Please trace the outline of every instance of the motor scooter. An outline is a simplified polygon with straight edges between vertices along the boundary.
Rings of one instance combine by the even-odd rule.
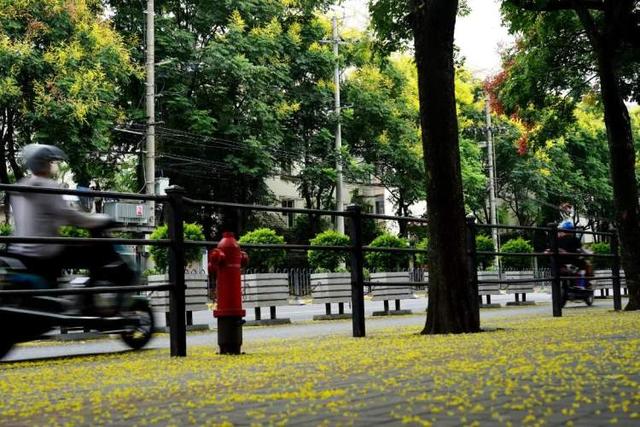
[[[584,301],[589,307],[594,303],[594,292],[593,287],[591,287],[581,274],[579,267],[572,264],[562,264],[560,267],[561,283],[561,307],[564,307],[568,301]]]
[[[149,299],[133,292],[119,293],[41,296],[23,295],[0,295],[0,359],[6,355],[15,344],[40,339],[45,334],[57,328],[72,328],[77,327],[105,334],[119,334],[124,343],[133,349],[140,349],[148,343],[154,330],[154,320]],[[0,256],[0,290],[44,289],[49,286],[42,276],[27,270],[19,258],[5,253]],[[134,283],[117,283],[109,273],[110,266],[105,266],[98,283],[93,283],[86,277],[77,277],[61,287],[84,288],[95,286],[126,286]],[[91,231],[94,237],[105,237],[105,229]]]

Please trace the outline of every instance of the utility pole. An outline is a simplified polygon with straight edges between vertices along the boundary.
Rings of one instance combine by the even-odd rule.
[[[333,47],[333,51],[335,59],[334,81],[335,87],[335,113],[337,122],[335,136],[335,148],[338,155],[336,163],[337,180],[336,183],[336,208],[339,212],[344,210],[343,201],[343,183],[342,160],[340,155],[342,146],[341,125],[341,110],[340,87],[340,77],[339,48],[340,40],[338,30],[338,24],[337,17],[335,14],[332,19],[333,33],[332,41]],[[344,233],[344,216],[337,216],[336,221],[336,232]]]
[[[486,126],[487,149],[488,155],[489,184],[490,210],[490,223],[496,225],[497,223],[496,203],[495,182],[494,157],[493,143],[492,128],[489,99],[487,98],[485,106]],[[493,244],[497,252],[499,248],[498,235],[498,228],[491,228]]]
[[[151,195],[155,195],[155,27],[155,13],[154,0],[147,0],[146,23],[146,109],[147,120],[146,141],[145,172],[145,186],[146,194]],[[149,225],[155,226],[155,201],[148,201],[147,205],[149,212]]]

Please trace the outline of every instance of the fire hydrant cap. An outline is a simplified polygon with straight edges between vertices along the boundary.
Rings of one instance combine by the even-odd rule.
[[[235,238],[235,236],[233,232],[223,232],[223,238]]]

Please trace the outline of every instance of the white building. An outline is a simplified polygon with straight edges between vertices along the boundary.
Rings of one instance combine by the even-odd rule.
[[[393,208],[387,197],[387,191],[379,184],[374,183],[368,184],[355,184],[346,182],[343,194],[343,203],[346,207],[350,202],[355,191],[369,203],[373,209],[373,213],[380,214],[392,214]],[[279,206],[293,208],[306,208],[305,201],[296,189],[297,177],[283,174],[270,177],[265,180],[266,185],[274,195],[278,201]],[[288,227],[292,227],[294,222],[294,214],[289,214],[286,219]]]
[[[370,183],[345,183],[345,189],[343,192],[343,202],[344,206],[350,204],[355,191],[361,197],[365,199],[366,203],[370,206],[370,212],[377,214],[395,216],[396,212],[392,196],[390,191],[378,182],[372,179]],[[279,207],[302,208],[306,208],[305,201],[296,189],[297,178],[291,175],[281,174],[270,177],[265,180],[266,185],[276,198]],[[421,217],[426,211],[426,201],[422,201],[411,206],[410,209],[412,216]],[[398,234],[399,230],[398,222],[390,220],[380,220],[379,223],[385,227],[389,232]],[[294,226],[295,217],[294,213],[287,215],[281,215],[286,224],[290,227]]]

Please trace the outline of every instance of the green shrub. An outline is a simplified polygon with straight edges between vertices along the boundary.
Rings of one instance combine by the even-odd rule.
[[[345,251],[309,250],[307,253],[310,267],[317,271],[326,271],[331,272],[344,271],[349,253]],[[350,246],[350,239],[344,234],[332,230],[328,230],[316,235],[309,243],[313,246]]]
[[[1,223],[0,226],[0,236],[10,236],[12,233],[12,228],[10,224],[8,223]]]
[[[589,249],[595,254],[604,255],[611,255],[611,248],[609,243],[603,242],[596,242],[598,243],[593,243]],[[611,259],[603,258],[599,258],[593,257],[591,261],[595,269],[604,269],[611,268]]]
[[[374,272],[385,272],[396,271],[407,268],[411,254],[408,252],[367,252],[366,257],[367,267]],[[397,237],[386,232],[374,239],[369,246],[374,247],[403,248],[409,248],[407,239]]]
[[[262,249],[247,249],[246,251],[249,257],[249,268],[256,269],[261,272],[273,271],[274,269],[282,266],[286,260],[286,253],[284,250]],[[239,241],[240,245],[247,244],[285,244],[285,239],[273,230],[268,228],[260,228],[242,235]]]
[[[529,241],[522,238],[523,237],[520,237],[507,241],[502,247],[500,252],[511,253],[533,253],[533,247]],[[532,257],[502,256],[502,265],[505,270],[526,270],[531,269],[532,261]]]
[[[159,246],[151,246],[149,251],[155,263],[155,271],[162,273],[166,272],[168,268],[168,248]],[[203,241],[205,238],[201,225],[194,223],[184,223],[184,230],[183,234],[185,240]],[[187,246],[185,250],[185,266],[192,262],[199,260],[202,255],[202,248]],[[163,225],[156,228],[150,236],[150,240],[155,240],[168,239],[168,229],[167,225]]]
[[[428,262],[428,253],[416,253],[415,258],[417,266],[427,266]],[[425,237],[416,244],[416,248],[419,249],[428,249],[428,245],[429,241],[428,238]]]
[[[0,224],[0,236],[10,236],[12,233],[12,228],[10,224],[5,222],[5,223]],[[2,243],[4,244],[0,244],[0,250],[6,250],[6,244]]]
[[[476,251],[481,252],[495,252],[495,247],[492,238],[488,236],[484,235],[476,235]],[[485,270],[492,266],[495,260],[495,255],[477,255],[477,262],[478,268]]]
[[[84,238],[90,238],[90,232],[85,229],[73,226],[62,226],[59,230],[59,235],[63,237]]]

